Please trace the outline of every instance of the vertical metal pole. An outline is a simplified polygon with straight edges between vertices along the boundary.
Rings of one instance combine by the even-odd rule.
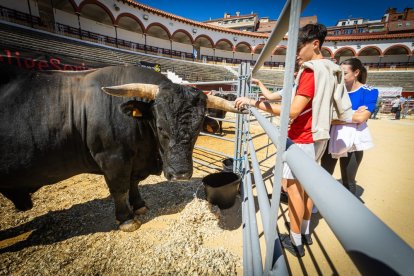
[[[115,42],[117,49],[118,47],[118,38],[117,25],[114,25],[115,31]]]
[[[276,228],[280,198],[281,184],[283,164],[282,162],[283,154],[286,148],[287,132],[290,112],[291,96],[293,84],[294,64],[295,64],[297,44],[299,25],[299,19],[301,10],[302,0],[291,0],[290,7],[288,41],[284,81],[284,92],[282,100],[282,109],[280,117],[281,122],[280,133],[281,133],[277,147],[277,156],[275,168],[275,172],[272,195],[269,229],[268,230],[270,236],[273,235],[267,247],[266,254],[265,271],[269,271],[271,270],[277,273],[287,273],[285,260],[281,250],[280,242],[276,232]]]
[[[250,177],[250,175],[246,175],[242,181],[242,206],[243,228],[243,253],[244,251],[243,258],[243,273],[246,275],[253,275],[253,264],[252,247],[250,229],[250,224],[248,208],[248,204],[247,181],[247,177]]]
[[[146,33],[142,34],[144,35],[144,52],[147,53],[147,34]]]
[[[245,180],[244,187],[246,187],[246,192],[244,193],[248,195],[244,197],[247,202],[247,219],[246,224],[249,224],[250,236],[250,244],[251,248],[247,249],[251,251],[254,275],[258,275],[259,276],[263,274],[263,267],[262,260],[258,230],[256,216],[256,212],[255,208],[253,192],[252,187],[252,182],[249,163],[247,159],[247,152],[246,152],[244,162],[246,174],[245,175]]]
[[[31,9],[30,0],[27,0],[28,7],[29,11],[29,18],[30,16],[29,21],[30,25],[33,29],[33,20],[32,13]]]
[[[80,12],[76,12],[78,20],[79,37],[81,40],[82,38],[82,32],[80,18]]]
[[[236,131],[235,142],[234,157],[235,159],[233,165],[233,171],[236,172],[241,171],[242,169],[240,160],[242,155],[242,148],[243,130],[244,132],[243,125],[243,119],[247,116],[238,114],[236,117]],[[239,77],[237,91],[237,96],[239,97],[247,95],[248,87],[247,82],[247,78],[250,74],[250,67],[246,63],[242,63],[239,67]]]

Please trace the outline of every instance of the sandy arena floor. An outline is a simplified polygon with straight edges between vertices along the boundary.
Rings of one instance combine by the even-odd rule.
[[[221,210],[206,201],[201,181],[202,177],[213,171],[195,164],[194,179],[186,183],[167,182],[162,176],[151,176],[140,184],[141,193],[151,210],[141,218],[143,224],[140,229],[132,233],[118,231],[114,216],[114,207],[102,176],[86,174],[78,175],[55,185],[44,187],[33,195],[34,208],[26,212],[16,212],[10,202],[0,195],[0,275],[77,275],[81,274],[112,275],[242,275],[242,235],[240,197],[231,209]],[[369,124],[376,147],[366,152],[357,177],[360,197],[364,204],[412,247],[414,247],[414,202],[414,174],[412,170],[414,162],[414,119],[394,121],[384,117],[379,120],[371,120]],[[354,275],[359,273],[338,242],[323,218],[316,214],[312,219],[314,230],[314,244],[308,248],[305,258],[297,259],[287,253],[288,268],[292,274]],[[196,144],[233,154],[233,144],[229,142],[201,136]],[[221,157],[196,150],[194,156],[206,162],[221,166]],[[286,205],[282,204],[280,210],[279,229],[285,233],[284,223],[287,217]],[[225,123],[225,138],[231,138],[234,134],[234,128]],[[260,136],[255,141],[256,149],[267,143],[267,137]],[[258,154],[260,160],[275,151],[260,150]],[[262,171],[271,170],[271,162],[264,162]],[[253,134],[260,134],[260,128],[253,126]],[[340,178],[338,168],[335,173],[335,178]]]

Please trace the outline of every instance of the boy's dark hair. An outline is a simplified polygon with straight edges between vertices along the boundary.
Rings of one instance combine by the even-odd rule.
[[[303,27],[299,29],[298,40],[298,47],[301,47],[307,43],[312,41],[316,39],[319,41],[319,48],[321,49],[322,46],[327,35],[327,31],[326,27],[322,24],[308,24]]]
[[[341,62],[341,66],[342,64],[346,65],[350,65],[351,69],[353,72],[357,70],[361,71],[360,72],[357,78],[360,83],[365,84],[367,79],[367,71],[365,67],[363,65],[361,61],[357,58],[351,58]]]

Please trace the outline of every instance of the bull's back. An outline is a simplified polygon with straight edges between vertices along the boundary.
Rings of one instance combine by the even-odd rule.
[[[46,73],[23,71],[8,68],[0,67],[0,73],[5,70],[9,70],[9,77],[0,84],[0,186],[16,187],[20,185],[27,186],[41,186],[45,184],[51,184],[82,172],[102,173],[95,159],[95,155],[105,153],[105,145],[111,146],[115,143],[122,144],[125,150],[138,153],[147,151],[157,152],[153,143],[146,143],[155,139],[150,126],[154,122],[142,122],[140,126],[135,122],[119,113],[119,107],[123,99],[110,97],[101,91],[101,87],[135,82],[152,83],[156,84],[167,80],[163,75],[129,66],[117,66],[104,68],[87,72],[52,72]],[[141,137],[131,138],[130,134]],[[139,156],[145,160],[150,157]],[[143,165],[142,170],[148,170]],[[156,159],[151,153],[151,158]],[[119,133],[115,137],[110,136]],[[139,140],[139,144],[134,143]]]
[[[82,79],[81,75],[61,74],[51,72],[45,73],[21,70],[11,67],[1,66],[0,73],[7,71],[7,78],[2,79],[0,86],[0,176],[1,186],[32,185],[39,185],[53,183],[77,173],[78,169],[68,162],[78,158],[74,150],[77,143],[73,130],[73,118],[70,111],[75,109],[75,104],[72,93],[79,88],[79,82],[73,81],[77,78]]]

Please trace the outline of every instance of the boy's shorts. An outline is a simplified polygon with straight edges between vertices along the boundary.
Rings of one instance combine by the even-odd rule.
[[[327,143],[327,139],[322,141],[318,141],[313,143],[307,144],[294,144],[296,145],[303,150],[306,154],[317,162],[319,162],[326,148]],[[286,162],[285,161],[283,168],[283,172],[282,177],[286,179],[295,179],[295,178],[290,168]]]

